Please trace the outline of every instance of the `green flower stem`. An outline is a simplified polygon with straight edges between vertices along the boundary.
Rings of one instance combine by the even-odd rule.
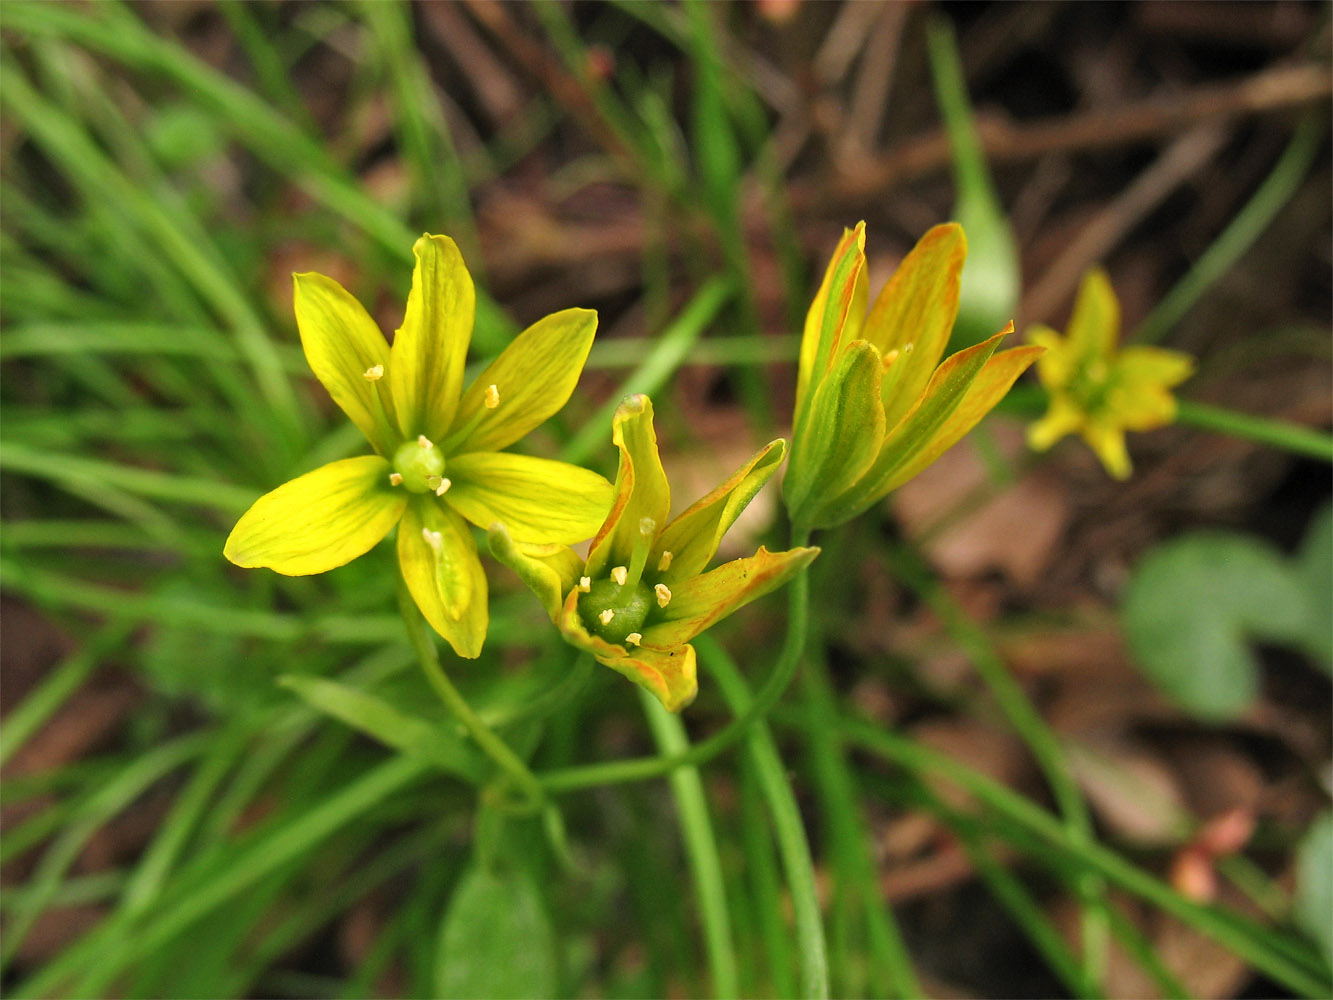
[[[505,774],[516,788],[523,792],[535,810],[545,805],[545,792],[540,782],[508,745],[495,734],[467,702],[449,679],[440,662],[437,649],[423,628],[423,623],[404,581],[398,578],[398,603],[409,639],[428,681],[447,709],[460,723],[478,746]]]
[[[1291,943],[1229,911],[1193,903],[1156,878],[1100,844],[1071,837],[1066,823],[1002,784],[900,734],[857,720],[838,718],[839,727],[845,739],[916,774],[935,774],[961,787],[981,803],[1030,832],[1071,859],[1097,871],[1109,881],[1156,906],[1187,925],[1213,938],[1276,982],[1305,997],[1327,997],[1333,989],[1326,963],[1308,950],[1292,948]],[[802,728],[807,724],[804,716],[791,715],[791,721]]]
[[[682,766],[696,766],[714,758],[740,740],[754,723],[768,713],[779,700],[795,675],[805,649],[808,621],[809,569],[799,572],[788,586],[787,633],[783,648],[765,685],[744,710],[718,732],[683,752],[671,755],[609,762],[548,771],[540,775],[541,784],[548,793],[565,792],[611,784],[652,779],[665,775]],[[793,532],[792,547],[803,546],[808,540],[808,533]]]
[[[859,814],[860,793],[845,757],[845,747],[836,730],[837,707],[823,660],[818,654],[809,657],[803,676],[804,704],[809,726],[811,757],[831,835],[832,848],[849,891],[857,895],[863,911],[874,960],[878,962],[893,996],[908,998],[924,996],[892,912],[881,894],[875,863],[868,850],[870,839]],[[820,648],[817,638],[812,647]]]
[[[1072,840],[1090,846],[1094,839],[1092,821],[1059,742],[993,648],[983,631],[967,616],[904,549],[890,554],[890,562],[895,572],[943,621],[947,629],[969,658],[1007,720],[1027,746],[1049,786]],[[1079,880],[1079,892],[1083,902],[1082,922],[1085,972],[1091,980],[1101,982],[1106,970],[1108,931],[1104,883],[1090,872]]]
[[[721,999],[738,996],[737,964],[720,858],[708,810],[708,805],[698,770],[692,767],[683,767],[671,773],[669,778],[676,803],[682,834],[694,876],[714,994]],[[668,713],[654,697],[640,687],[639,692],[644,712],[660,752],[664,755],[678,754],[688,749],[689,741],[683,724],[678,715]]]
[[[1284,153],[1252,197],[1185,275],[1145,318],[1129,340],[1147,344],[1159,342],[1180,320],[1212,284],[1218,280],[1250,247],[1279,211],[1292,197],[1307,174],[1320,147],[1323,136],[1325,115],[1322,110],[1312,112],[1301,119]]]
[[[747,751],[769,809],[775,837],[786,874],[794,913],[801,997],[823,1000],[829,996],[828,964],[823,923],[818,900],[813,864],[802,818],[770,730],[766,722],[759,720],[750,727],[747,736]],[[701,656],[709,665],[714,677],[734,712],[743,718],[756,704],[736,666],[716,642],[706,635],[695,640]]]
[[[1244,414],[1223,408],[1188,400],[1178,400],[1177,423],[1200,429],[1222,433],[1268,445],[1333,464],[1333,437],[1327,433],[1284,421]]]

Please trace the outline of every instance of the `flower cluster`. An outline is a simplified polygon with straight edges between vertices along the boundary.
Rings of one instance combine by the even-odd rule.
[[[1042,452],[1070,433],[1079,432],[1113,478],[1126,479],[1133,471],[1125,441],[1125,431],[1145,431],[1169,424],[1175,420],[1176,402],[1170,390],[1193,374],[1194,362],[1188,354],[1151,346],[1133,346],[1117,349],[1120,332],[1120,306],[1106,273],[1094,268],[1083,277],[1065,337],[1043,325],[1029,329],[1028,340],[1047,350],[1037,363],[1037,376],[1050,395],[1050,405],[1045,417],[1028,427],[1029,446]]]
[[[960,278],[967,249],[963,230],[956,224],[937,225],[922,237],[869,308],[863,223],[844,233],[806,318],[800,352],[791,464],[784,483],[784,496],[794,524],[804,529],[831,527],[850,519],[923,470],[963,436],[994,407],[1043,349],[1029,345],[996,353],[1001,340],[1012,327],[941,362],[958,311]]]

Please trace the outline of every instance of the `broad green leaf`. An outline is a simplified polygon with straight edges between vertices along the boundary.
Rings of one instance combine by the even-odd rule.
[[[296,478],[259,498],[234,526],[223,552],[232,563],[247,568],[266,567],[291,576],[318,574],[342,565],[365,553],[388,534],[405,509],[407,494],[389,486],[390,463],[378,456],[364,456],[336,461]]]
[[[382,699],[329,679],[307,675],[283,675],[278,682],[295,693],[314,708],[392,748],[473,782],[480,782],[486,770],[475,751],[466,746],[450,728],[402,712]]]
[[[453,482],[444,499],[470,522],[485,529],[500,521],[517,541],[544,544],[571,544],[591,538],[601,526],[611,506],[613,487],[602,476],[577,466],[545,458],[501,452],[480,452],[452,457],[447,463],[446,474]]]
[[[476,291],[456,243],[446,236],[423,235],[412,248],[416,261],[404,319],[392,345],[388,368],[398,425],[404,439],[412,440],[422,433],[433,442],[443,442],[452,423],[462,390],[462,378],[475,315]]]
[[[1217,532],[1197,532],[1163,544],[1147,555],[1133,572],[1122,608],[1122,622],[1130,648],[1146,675],[1191,714],[1211,721],[1232,718],[1244,711],[1258,693],[1258,667],[1246,641],[1252,638],[1288,639],[1302,631],[1306,604],[1301,582],[1277,552],[1262,542],[1240,535]]]
[[[1333,964],[1333,812],[1326,811],[1315,819],[1299,846],[1296,859],[1296,887],[1293,912],[1296,921],[1318,945],[1328,963]]]
[[[562,408],[575,388],[591,347],[597,324],[597,313],[591,310],[572,308],[545,317],[521,333],[473,383],[462,397],[446,449],[450,453],[499,451],[522,438]],[[494,407],[486,406],[491,385],[495,387],[491,396]]]
[[[475,865],[464,874],[451,899],[443,922],[436,962],[435,991],[438,996],[466,1000],[521,1000],[555,997],[558,984],[555,934],[538,887],[527,870],[507,866],[492,870]]]

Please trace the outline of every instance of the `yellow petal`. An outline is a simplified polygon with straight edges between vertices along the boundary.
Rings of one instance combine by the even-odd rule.
[[[1118,480],[1128,479],[1132,472],[1132,466],[1126,447],[1124,434],[1121,428],[1108,422],[1087,423],[1082,429],[1082,435],[1112,477]]]
[[[397,546],[400,568],[409,591],[422,614],[435,630],[447,640],[459,656],[473,659],[480,654],[488,626],[487,585],[471,532],[461,517],[428,495],[416,496],[404,513],[399,529]]]
[[[1030,425],[1027,430],[1027,438],[1029,447],[1036,451],[1046,451],[1065,436],[1081,429],[1086,419],[1086,414],[1071,398],[1063,394],[1052,395],[1047,413],[1040,419]]]
[[[854,229],[845,231],[831,258],[822,283],[807,314],[800,351],[796,400],[796,425],[800,424],[813,384],[819,380],[831,365],[839,343],[852,340],[864,319],[864,307],[868,295],[865,275],[864,234],[865,223],[860,221]],[[846,337],[845,332],[849,319],[853,327],[851,335]]]
[[[381,454],[391,455],[398,442],[392,414],[392,403],[384,379],[366,379],[366,372],[378,365],[388,366],[390,350],[384,336],[360,303],[334,280],[317,273],[294,274],[294,310],[305,356],[313,372],[339,406]]]
[[[1050,393],[1066,388],[1074,376],[1079,360],[1074,357],[1067,341],[1054,330],[1043,326],[1034,326],[1027,329],[1026,338],[1030,344],[1045,348],[1044,352],[1037,360],[1036,368],[1039,381]]]
[[[577,613],[577,591],[569,594],[557,620],[562,636],[572,645],[592,654],[598,662],[619,672],[651,693],[671,712],[678,711],[692,700],[697,692],[697,668],[694,648],[687,645],[651,649],[647,644],[627,647],[611,643],[586,631]]]
[[[463,396],[454,422],[461,439],[449,441],[448,452],[500,451],[526,435],[563,407],[578,381],[592,343],[597,324],[597,313],[584,309],[568,309],[543,318],[519,335],[475,381]],[[492,408],[486,406],[487,389],[494,385],[499,404]]]
[[[945,349],[958,312],[960,280],[968,248],[962,228],[953,222],[931,228],[906,256],[879,295],[866,321],[863,337],[887,357],[893,349],[900,352],[894,364],[902,367],[893,384],[892,398],[885,398],[886,419],[890,428],[908,411],[928,382]]]
[[[422,434],[435,443],[444,441],[458,405],[466,356],[472,332],[475,310],[475,288],[456,244],[446,236],[423,235],[414,245],[415,266],[403,324],[394,337],[388,370],[401,438],[411,440]]]
[[[965,435],[1004,397],[1015,381],[1042,353],[1043,348],[1036,346],[1022,346],[993,355],[968,387],[961,403],[952,411],[947,419],[914,454],[912,458],[895,472],[885,488],[886,492],[892,491],[924,470]]]
[[[643,646],[660,649],[673,648],[687,642],[723,617],[780,586],[805,567],[820,553],[818,547],[798,548],[774,553],[761,546],[754,556],[728,562],[705,574],[678,582],[672,589],[672,599],[662,612],[662,619],[643,629]]]
[[[778,439],[766,445],[722,484],[694,504],[669,524],[661,534],[648,559],[648,566],[658,566],[663,550],[673,553],[669,568],[656,578],[667,583],[696,575],[704,569],[712,559],[724,534],[761,488],[777,472],[785,453],[785,441]]]
[[[1108,358],[1114,349],[1119,336],[1120,322],[1119,304],[1107,274],[1101,268],[1092,268],[1083,276],[1066,332],[1070,347],[1075,357],[1086,359]]]
[[[653,421],[653,407],[647,395],[637,394],[626,397],[617,409],[613,421],[613,441],[621,453],[611,509],[591,545],[587,563],[589,576],[601,576],[608,565],[629,565],[645,518],[652,522],[657,533],[664,528],[670,511],[670,489],[661,463]]]
[[[791,464],[783,484],[784,499],[794,523],[806,527],[819,524],[823,508],[850,489],[874,463],[884,441],[885,423],[880,391],[883,364],[877,348],[860,339],[843,351],[828,375],[817,383],[802,431],[795,438]]]
[[[603,477],[586,469],[553,460],[509,453],[480,452],[450,457],[445,470],[453,484],[443,499],[471,523],[488,528],[495,522],[503,522],[514,539],[523,542],[568,544],[588,539],[599,529],[611,506],[612,486]]]
[[[514,542],[504,525],[497,522],[488,529],[489,548],[496,559],[513,570],[537,596],[553,621],[557,618],[565,598],[574,588],[583,569],[583,560],[571,549],[565,546],[532,546]]]
[[[322,573],[359,557],[384,538],[401,516],[406,502],[405,494],[388,486],[389,462],[377,456],[363,456],[334,462],[303,475],[260,497],[235,525],[223,549],[228,560],[242,567],[266,567],[290,576]]]
[[[1157,347],[1136,345],[1127,347],[1120,351],[1115,362],[1116,377],[1123,383],[1136,386],[1147,382],[1165,388],[1171,388],[1183,382],[1193,374],[1195,366],[1194,358],[1186,353]]]

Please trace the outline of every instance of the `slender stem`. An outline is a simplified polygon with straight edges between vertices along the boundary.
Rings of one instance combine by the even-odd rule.
[[[1072,839],[1090,845],[1094,839],[1092,821],[1059,742],[994,649],[986,635],[926,573],[904,549],[889,557],[896,574],[930,606],[966,653],[1007,720],[1027,746],[1049,786]],[[1105,886],[1099,877],[1090,871],[1077,882],[1083,905],[1084,972],[1095,982],[1103,979],[1106,969],[1108,926],[1105,910]]]
[[[801,571],[788,586],[787,633],[783,648],[765,685],[744,710],[719,731],[686,751],[668,756],[642,758],[547,771],[540,775],[541,786],[549,793],[570,791],[610,784],[652,779],[669,773],[682,766],[699,765],[715,757],[739,741],[753,724],[764,716],[777,703],[795,675],[804,653],[808,623],[809,573],[808,569]],[[804,545],[808,539],[808,532],[793,531],[792,547]]]
[[[767,723],[759,719],[748,729],[747,750],[769,810],[779,851],[787,877],[794,915],[801,997],[825,1000],[829,995],[827,951],[812,859],[803,821],[783,764]],[[736,666],[717,643],[706,635],[697,640],[702,657],[708,662],[714,677],[733,710],[743,716],[756,703]]]
[[[673,772],[669,777],[676,803],[682,835],[690,862],[699,899],[700,912],[714,995],[724,1000],[739,995],[736,958],[722,869],[717,843],[709,816],[708,805],[698,770],[692,767],[683,767]],[[645,690],[639,689],[644,712],[660,752],[673,755],[687,749],[690,744],[680,717],[669,713]]]
[[[1333,464],[1333,436],[1321,431],[1284,421],[1244,414],[1223,408],[1188,400],[1178,400],[1177,423],[1205,430],[1215,431],[1279,448]]]
[[[1323,112],[1313,111],[1300,121],[1284,153],[1252,197],[1180,280],[1139,325],[1131,339],[1140,343],[1157,343],[1181,319],[1210,286],[1246,252],[1278,212],[1290,199],[1306,176],[1320,147],[1325,129]]]
[[[472,708],[449,679],[442,666],[434,643],[426,634],[422,626],[423,621],[401,577],[398,582],[398,603],[409,639],[428,681],[448,711],[458,720],[474,741],[524,794],[535,809],[545,805],[545,792],[540,782],[508,745],[495,734]]]

